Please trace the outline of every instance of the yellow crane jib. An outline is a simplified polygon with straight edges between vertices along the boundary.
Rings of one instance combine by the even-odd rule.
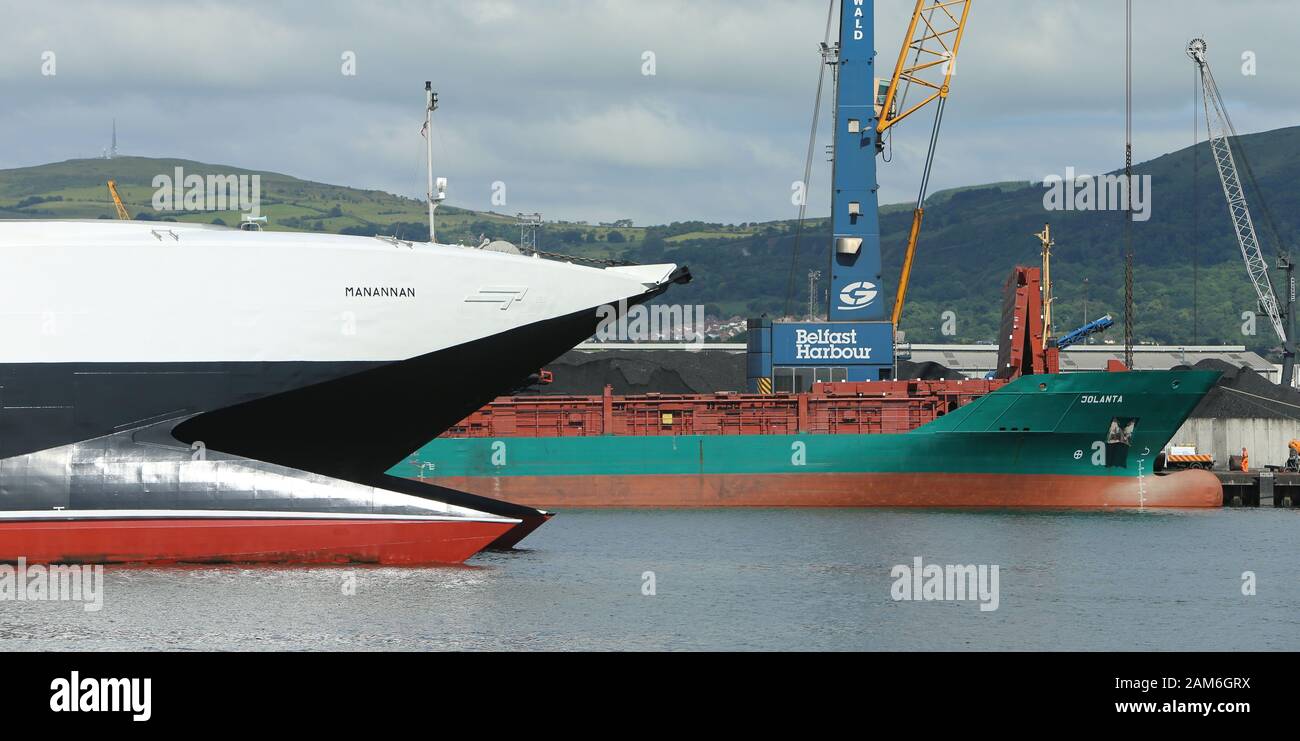
[[[972,0],[917,0],[909,26],[906,42],[900,51],[898,61],[882,101],[877,130],[882,133],[935,100],[947,97],[969,13]],[[913,84],[920,86],[927,94],[925,98],[909,108],[905,107],[907,93]],[[908,62],[908,53],[912,53],[912,62]]]
[[[880,134],[932,102],[938,101],[920,188],[906,247],[891,319],[896,331],[901,318],[924,215],[924,206],[944,107],[949,91],[972,0],[917,0],[895,70],[886,87],[883,80],[877,81],[877,129]],[[907,108],[907,96],[914,83],[928,94],[918,103]]]
[[[892,323],[896,330],[900,320],[904,305],[920,231],[924,214],[924,208],[918,207],[914,211],[913,221],[910,230],[899,282],[899,286],[895,296],[895,301],[891,317]]]
[[[107,187],[116,211],[116,217],[120,220],[131,220],[131,216],[127,211],[119,194],[114,180],[107,181]]]

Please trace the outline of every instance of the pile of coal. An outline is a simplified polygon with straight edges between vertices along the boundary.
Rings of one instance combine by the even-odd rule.
[[[1239,418],[1300,419],[1300,391],[1278,385],[1247,367],[1238,367],[1221,360],[1205,359],[1192,366],[1177,366],[1173,370],[1218,370],[1223,374],[1216,384],[1193,411],[1191,416],[1195,418]]]
[[[632,395],[650,393],[681,394],[712,393],[718,391],[744,392],[746,378],[745,353],[706,350],[696,351],[639,350],[633,351],[570,352],[545,367],[553,373],[553,382],[541,388],[541,393],[571,395],[600,395],[606,385],[612,386],[615,395]]]
[[[936,362],[930,362],[914,363],[910,361],[898,360],[897,365],[898,378],[909,380],[961,380],[967,378],[963,374]]]
[[[551,395],[600,395],[607,384],[617,396],[651,393],[676,394],[707,394],[722,391],[745,392],[746,356],[743,352],[707,350],[696,351],[638,350],[634,351],[571,351],[545,367],[554,375],[551,384],[530,387],[529,392]],[[898,361],[899,378],[928,380],[961,379],[963,375],[938,363]]]

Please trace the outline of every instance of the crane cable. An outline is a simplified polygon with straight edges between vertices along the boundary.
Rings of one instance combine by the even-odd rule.
[[[795,287],[795,277],[800,243],[805,222],[813,157],[820,114],[826,66],[826,58],[819,61],[819,74],[802,183],[803,189],[801,196],[788,279],[787,293],[783,312],[783,316],[789,316]],[[830,0],[824,39],[821,47],[826,48],[829,44],[836,0]]]
[[[1194,65],[1193,110],[1192,180],[1191,199],[1193,270],[1192,291],[1193,295],[1192,318],[1193,344],[1199,344],[1198,303],[1199,254],[1199,215],[1198,202],[1199,162],[1198,150],[1199,140],[1199,96],[1201,89],[1199,68]]]
[[[1125,56],[1126,94],[1126,107],[1125,128],[1126,136],[1125,157],[1126,201],[1123,237],[1125,248],[1125,314],[1124,329],[1125,351],[1125,365],[1128,369],[1133,370],[1134,311],[1133,302],[1133,282],[1134,260],[1132,241],[1132,87],[1132,0],[1126,0],[1126,52]]]
[[[922,208],[927,194],[938,139],[947,98],[938,98],[935,116],[926,159],[925,163],[916,206],[918,210]]]

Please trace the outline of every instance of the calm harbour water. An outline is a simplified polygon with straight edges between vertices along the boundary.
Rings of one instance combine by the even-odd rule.
[[[528,550],[476,556],[467,567],[414,569],[368,567],[107,569],[103,610],[88,614],[78,603],[0,602],[0,650],[239,650],[648,649],[957,650],[1300,649],[1300,512],[1269,509],[1196,512],[1069,512],[826,510],[566,511],[525,541]],[[976,602],[897,602],[891,599],[891,568],[919,556],[927,563],[999,565],[1000,600],[997,611],[981,612]],[[1242,573],[1256,573],[1257,595],[1242,595]],[[642,595],[644,572],[654,572],[655,595]],[[355,594],[344,594],[348,578],[355,582]]]

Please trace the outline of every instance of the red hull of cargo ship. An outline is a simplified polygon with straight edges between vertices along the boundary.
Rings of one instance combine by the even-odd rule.
[[[865,507],[900,507],[1205,508],[1222,506],[1222,488],[1216,476],[1206,471],[1192,470],[1143,477],[998,474],[918,473],[817,473],[746,475],[523,476],[442,478],[439,484],[490,497],[541,508]]]
[[[15,520],[0,522],[0,562],[16,562],[20,557],[31,563],[133,563],[156,564],[195,563],[270,563],[325,564],[358,563],[405,565],[460,564],[514,527],[510,522],[316,519],[251,519],[165,518],[161,519]]]

